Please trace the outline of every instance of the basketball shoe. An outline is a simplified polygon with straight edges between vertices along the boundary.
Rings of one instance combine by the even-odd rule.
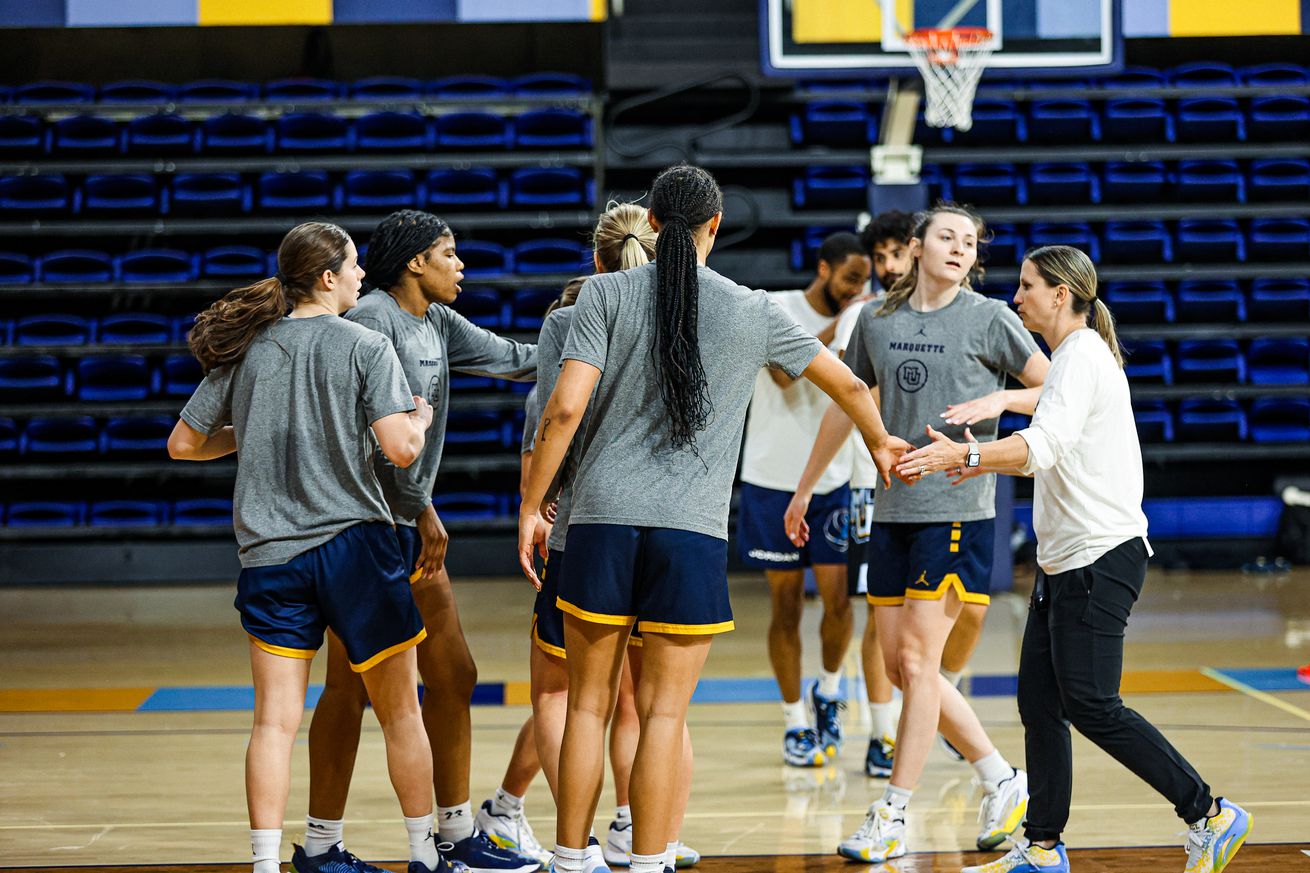
[[[866,819],[857,832],[839,844],[837,852],[842,857],[867,863],[878,864],[906,854],[906,828],[904,812],[883,801],[879,800],[870,806]]]
[[[301,845],[293,844],[292,870],[296,873],[388,873],[382,869],[364,862],[338,845],[319,855],[309,857]]]
[[[985,793],[979,811],[980,829],[976,843],[980,850],[989,850],[997,848],[1022,824],[1027,809],[1029,796],[1027,776],[1024,770],[1014,769],[1011,777],[995,784],[984,781],[980,783]]]
[[[889,778],[892,772],[895,742],[889,737],[885,735],[877,738],[871,737],[866,755],[865,772],[868,777],[875,778]]]
[[[1008,853],[1000,858],[985,864],[963,868],[961,873],[1069,873],[1070,869],[1065,847],[1063,843],[1058,843],[1052,850],[1033,845],[1020,838]]]
[[[1190,826],[1185,846],[1189,859],[1184,873],[1221,873],[1245,841],[1252,827],[1252,816],[1240,807],[1223,798],[1217,798],[1219,812]]]
[[[532,858],[544,865],[550,861],[551,853],[547,852],[537,838],[521,807],[514,813],[498,813],[490,799],[482,804],[475,819],[475,828],[483,833],[495,844],[501,848],[511,850]]]
[[[841,712],[847,707],[843,700],[827,698],[819,692],[819,684],[816,680],[810,687],[808,696],[814,715],[819,748],[823,750],[828,761],[834,760],[844,744],[843,728],[841,720]]]
[[[450,847],[441,851],[442,856],[465,864],[472,873],[532,873],[541,869],[541,864],[538,860],[514,850],[502,848],[494,843],[487,835],[475,830],[474,834],[453,844],[444,844]]]
[[[820,748],[818,732],[813,728],[795,728],[786,732],[784,739],[783,757],[786,764],[797,767],[822,767],[826,761],[824,751]]]
[[[605,862],[612,867],[625,868],[631,865],[632,831],[632,822],[622,824],[616,820],[611,822],[607,834],[607,838],[602,850]],[[679,840],[676,851],[676,867],[680,869],[695,866],[701,859],[700,853]]]
[[[601,846],[596,838],[591,836],[587,845],[583,862],[583,873],[612,873],[607,865],[603,855]],[[547,873],[558,873],[553,856],[546,869]]]

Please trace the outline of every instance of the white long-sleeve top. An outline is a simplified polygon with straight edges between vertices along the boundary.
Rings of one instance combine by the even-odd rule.
[[[1141,452],[1132,411],[1127,377],[1097,332],[1089,328],[1073,332],[1055,350],[1030,427],[1018,432],[1029,445],[1028,460],[1021,472],[1035,476],[1034,525],[1037,538],[1037,563],[1045,573],[1056,574],[1090,565],[1113,548],[1135,537],[1146,538],[1148,521],[1142,509],[1143,475]]]

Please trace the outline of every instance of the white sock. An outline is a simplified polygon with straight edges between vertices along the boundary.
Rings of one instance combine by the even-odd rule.
[[[557,844],[554,849],[554,870],[558,873],[582,873],[586,856],[586,848],[576,849],[563,846]]]
[[[420,862],[430,870],[436,870],[440,861],[434,829],[434,817],[431,813],[423,816],[413,817],[404,817],[405,826],[408,833],[410,849],[410,860]]]
[[[665,853],[650,855],[643,855],[634,853],[630,855],[631,863],[628,873],[664,873],[665,865]]]
[[[304,847],[306,855],[310,857],[315,857],[327,852],[339,844],[343,842],[344,820],[328,820],[307,816],[304,840]]]
[[[450,807],[437,806],[437,819],[441,840],[456,843],[473,835],[474,825],[471,802],[467,801],[461,804]]]
[[[1014,770],[997,749],[991,753],[971,763],[979,779],[985,783],[989,783],[993,786],[1014,776]]]
[[[884,792],[882,800],[903,813],[907,808],[913,793],[913,789],[907,789],[896,786],[889,783]]]
[[[514,815],[523,809],[524,797],[511,794],[500,786],[493,797],[491,806],[492,812],[498,815]]]
[[[620,806],[616,806],[615,813],[615,821],[622,825],[630,825],[632,821],[631,814],[631,809],[630,805],[624,805]]]
[[[840,668],[831,672],[821,668],[818,690],[819,695],[830,700],[839,697],[841,688],[841,679],[842,677]]]
[[[677,849],[678,845],[678,841],[672,841],[667,844],[664,859],[664,868],[669,869],[676,869]]]
[[[811,727],[809,713],[809,709],[803,701],[789,702],[782,702],[786,731]]]
[[[962,671],[952,671],[942,668],[940,670],[940,674],[955,687],[959,688]]]
[[[279,859],[282,836],[282,829],[250,829],[253,869],[254,873],[280,873]]]
[[[897,724],[894,701],[889,701],[884,703],[870,702],[869,706],[872,720],[872,737],[880,739],[885,736],[894,740],[897,730]]]

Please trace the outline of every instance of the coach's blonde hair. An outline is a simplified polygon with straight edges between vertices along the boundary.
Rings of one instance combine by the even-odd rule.
[[[982,218],[969,207],[949,202],[940,202],[931,209],[917,215],[912,239],[920,242],[919,255],[912,257],[910,266],[906,273],[887,290],[880,308],[876,312],[877,316],[889,315],[902,305],[916,290],[919,273],[919,259],[922,249],[922,242],[936,217],[946,214],[960,215],[969,219],[975,226],[979,253],[979,258],[970,272],[961,283],[961,289],[973,290],[972,282],[976,278],[981,284],[985,273],[980,264],[982,245],[989,241],[986,224]]]
[[[1117,338],[1113,315],[1097,293],[1098,281],[1094,265],[1086,253],[1076,248],[1064,245],[1052,245],[1035,248],[1026,253],[1024,260],[1031,263],[1049,287],[1064,285],[1070,290],[1073,312],[1083,317],[1088,326],[1095,329],[1108,346],[1120,368],[1124,366],[1122,351]]]
[[[605,212],[601,215],[593,233],[593,248],[604,272],[615,272],[645,265],[654,257],[657,235],[649,223],[646,209],[635,204],[610,201]]]

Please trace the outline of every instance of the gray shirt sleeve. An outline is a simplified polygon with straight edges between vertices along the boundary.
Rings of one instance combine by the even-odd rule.
[[[386,336],[379,333],[372,333],[358,343],[354,350],[355,368],[360,377],[361,395],[367,421],[371,425],[382,418],[395,413],[414,411],[415,407],[409,385],[393,346]]]
[[[799,378],[804,371],[823,350],[823,344],[801,326],[774,300],[765,299],[765,313],[768,323],[768,342],[766,354],[766,363],[783,371],[793,379]]]
[[[997,315],[992,319],[987,336],[986,363],[994,369],[1003,371],[1017,377],[1023,370],[1028,360],[1039,348],[1032,336],[1024,327],[1018,315],[1007,307],[998,308]]]
[[[213,369],[198,386],[180,414],[180,418],[196,431],[210,436],[223,427],[232,423],[231,401],[232,377],[236,364]]]
[[[539,424],[541,404],[538,399],[538,389],[536,385],[527,396],[525,403],[525,416],[521,447],[521,454],[526,454],[535,450],[535,436]]]
[[[445,315],[447,323],[447,350],[450,368],[460,372],[519,381],[531,381],[536,375],[536,346],[512,341],[473,324],[460,314],[446,307]]]
[[[560,360],[576,360],[593,365],[603,372],[607,362],[609,340],[608,321],[606,310],[606,285],[593,276],[584,283],[574,307],[573,322]]]
[[[870,386],[876,386],[878,382],[873,362],[868,352],[869,340],[872,330],[872,320],[875,316],[874,307],[866,305],[860,313],[845,352],[844,361],[855,376]]]

